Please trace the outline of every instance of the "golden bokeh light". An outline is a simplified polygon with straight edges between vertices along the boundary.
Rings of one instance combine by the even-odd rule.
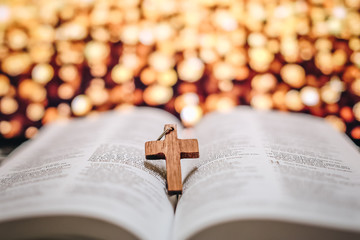
[[[110,51],[109,46],[105,43],[97,41],[91,41],[87,43],[85,47],[84,52],[85,57],[89,63],[96,63],[104,61],[107,56],[109,55]]]
[[[199,58],[193,57],[190,58],[185,60],[179,63],[178,67],[178,71],[180,79],[181,79],[188,82],[195,82],[199,80],[202,76],[204,72],[204,64]]]
[[[342,108],[341,107],[340,114],[341,118],[345,120],[344,121],[349,123],[354,121],[354,115],[352,110],[351,107],[347,106],[346,106]]]
[[[73,86],[71,84],[67,83],[63,83],[58,87],[58,91],[57,94],[59,98],[64,99],[64,100],[73,98],[74,94],[75,94],[75,90]]]
[[[52,79],[54,75],[54,71],[51,65],[49,64],[37,64],[32,70],[32,78],[34,81],[45,85],[47,83]]]
[[[192,126],[196,124],[201,118],[202,116],[202,110],[199,106],[195,105],[189,105],[191,106],[187,106],[182,109],[180,115],[183,122],[185,126]]]
[[[358,78],[354,80],[351,85],[351,91],[355,94],[360,97],[360,78]]]
[[[58,72],[60,79],[61,79],[65,82],[71,82],[75,81],[78,77],[79,74],[77,69],[76,66],[70,64],[68,65],[63,65],[59,70],[59,74]]]
[[[28,127],[25,131],[25,137],[28,138],[34,138],[38,132],[38,129],[35,127],[32,126]]]
[[[156,52],[152,52],[148,57],[148,62],[151,67],[155,70],[159,72],[167,70],[174,67],[175,63],[174,57],[170,55],[159,51],[154,51]]]
[[[44,106],[42,104],[36,103],[32,103],[28,105],[26,111],[26,115],[30,120],[35,122],[41,120],[44,115],[45,111]]]
[[[108,92],[104,87],[104,81],[101,79],[93,79],[89,87],[85,92],[86,94],[90,99],[94,106],[99,106],[107,102],[109,97],[109,93]]]
[[[0,75],[0,96],[4,96],[5,95],[9,92],[10,88],[10,82],[9,78],[4,75]]]
[[[45,124],[52,122],[58,119],[59,115],[57,109],[54,107],[48,107],[45,112],[44,117],[42,119],[42,123]]]
[[[9,115],[15,113],[18,109],[18,103],[14,98],[8,97],[3,97],[0,101],[0,110],[2,114]]]
[[[236,72],[232,65],[229,64],[225,62],[217,62],[213,67],[213,73],[215,78],[221,81],[230,81],[235,78],[236,74]]]
[[[276,87],[277,83],[277,81],[275,77],[271,74],[267,73],[268,74],[261,74],[257,75],[252,79],[251,84],[252,88],[257,91],[260,92],[264,92],[262,93],[268,92],[272,90]]]
[[[273,104],[272,99],[270,94],[258,94],[254,96],[253,96],[250,103],[253,108],[264,110],[268,110],[273,108]]]
[[[341,132],[345,132],[346,130],[346,126],[343,120],[340,118],[334,115],[329,115],[325,117],[325,120],[333,126],[333,127]]]
[[[353,107],[353,112],[355,117],[359,122],[360,120],[360,101],[356,103]]]
[[[173,89],[169,87],[158,85],[152,85],[145,89],[144,94],[144,100],[147,104],[151,106],[162,105],[166,103],[172,98],[173,94]]]
[[[320,98],[318,90],[314,87],[306,86],[307,87],[302,88],[300,92],[300,96],[303,103],[304,104],[307,106],[315,106],[319,104],[320,102]]]
[[[176,71],[172,69],[170,69],[159,73],[158,76],[157,80],[160,85],[166,86],[170,87],[176,84],[177,80],[178,80]]]
[[[283,66],[280,73],[282,78],[284,82],[290,85],[291,87],[298,88],[302,87],[305,83],[305,71],[300,65],[294,64],[288,64]]]
[[[65,118],[65,119],[70,117],[71,115],[71,108],[69,104],[65,103],[60,103],[57,107],[57,112],[59,117],[61,118]]]
[[[78,95],[72,100],[71,105],[72,112],[77,116],[83,116],[90,112],[90,111],[92,108],[92,103],[89,97],[85,95]]]
[[[295,90],[291,90],[287,92],[285,96],[285,104],[287,107],[289,109],[293,111],[300,111],[304,108],[299,91]]]
[[[6,121],[1,121],[0,124],[0,132],[3,136],[7,136],[11,131],[12,127],[10,122]]]
[[[360,105],[360,4],[358,0],[320,1],[232,1],[210,1],[196,0],[192,2],[172,1],[64,1],[49,0],[45,1],[5,1],[0,6],[0,137],[7,138],[24,137],[29,138],[34,137],[42,125],[60,119],[66,119],[113,109],[122,109],[137,105],[147,105],[162,108],[174,114],[187,126],[193,126],[206,114],[212,111],[228,111],[239,104],[265,110],[275,109],[283,111],[303,112],[325,118],[338,129],[357,141],[359,137]]]
[[[15,50],[20,50],[26,47],[28,43],[28,37],[26,33],[22,30],[17,28],[13,28],[8,32],[7,37],[8,46],[12,49]]]
[[[224,112],[230,111],[233,107],[235,107],[237,103],[236,102],[233,98],[225,95],[226,96],[223,96],[219,97],[215,106],[217,111]]]
[[[326,85],[321,88],[321,97],[323,101],[329,104],[335,103],[339,101],[340,99],[340,92],[336,91],[328,85]]]
[[[112,70],[111,75],[112,79],[114,82],[119,84],[124,83],[133,79],[133,74],[131,69],[124,67],[126,66],[120,65],[116,65]]]
[[[179,96],[180,97],[177,97],[174,104],[175,110],[179,113],[181,112],[184,107],[189,106],[198,105],[199,103],[199,96],[195,93],[190,92]]]
[[[357,140],[359,140],[360,138],[360,127],[358,126],[354,128],[351,130],[351,137]]]
[[[30,67],[32,62],[31,58],[28,53],[20,52],[15,52],[6,57],[1,63],[2,71],[10,75],[11,76],[16,76],[21,74],[28,70]]]

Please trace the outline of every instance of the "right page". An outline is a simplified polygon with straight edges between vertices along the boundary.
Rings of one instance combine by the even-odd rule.
[[[360,232],[360,156],[354,144],[344,136],[336,131],[322,119],[303,114],[268,112],[258,112],[246,107],[238,107],[233,112],[209,114],[194,130],[200,146],[200,161],[193,161],[193,170],[185,177],[183,194],[177,205],[174,236],[179,239],[186,239],[203,230],[212,226],[242,220],[269,220],[316,226],[321,228],[338,229],[345,231]]]

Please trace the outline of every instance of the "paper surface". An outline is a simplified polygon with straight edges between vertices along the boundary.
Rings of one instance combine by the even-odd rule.
[[[359,154],[343,135],[336,132],[322,120],[305,115],[254,111],[244,107],[240,107],[232,112],[208,114],[194,129],[182,130],[177,119],[161,110],[145,108],[125,113],[110,112],[97,116],[47,126],[39,137],[27,143],[15,152],[0,169],[0,222],[12,219],[41,216],[81,215],[111,222],[127,229],[140,239],[185,239],[202,230],[217,224],[244,219],[276,220],[360,231],[360,171]],[[184,191],[176,209],[175,224],[173,207],[166,193],[165,160],[145,160],[144,143],[156,139],[166,123],[178,123],[178,138],[199,138],[200,159],[181,159]]]
[[[347,143],[345,138],[334,130],[321,119],[302,115],[266,112],[258,112],[242,107],[233,112],[212,114],[204,118],[195,129],[195,135],[199,138],[200,152],[200,160],[193,167],[193,172],[188,170],[185,178],[183,195],[178,204],[176,213],[174,239],[185,239],[202,229],[219,223],[242,219],[275,219],[360,231],[360,155],[351,145]]]
[[[172,228],[174,210],[167,196],[164,176],[165,170],[165,161],[145,161],[144,142],[156,139],[163,129],[164,123],[177,123],[177,119],[163,111],[145,108],[141,110],[131,111],[124,113],[113,112],[74,121],[54,124],[47,127],[37,139],[32,140],[15,153],[0,169],[0,222],[5,220],[36,216],[69,215],[82,215],[106,220],[120,225],[128,229],[138,237],[144,239],[168,239]]]

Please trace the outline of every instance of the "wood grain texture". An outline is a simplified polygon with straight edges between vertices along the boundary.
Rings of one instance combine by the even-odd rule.
[[[150,141],[145,143],[145,151],[146,159],[166,159],[167,181],[167,187],[169,195],[178,194],[182,193],[181,161],[181,158],[199,158],[199,150],[198,143],[197,139],[177,139],[177,128],[176,124],[167,124],[164,126],[164,130],[173,127],[174,130],[165,135],[165,140],[155,141]]]

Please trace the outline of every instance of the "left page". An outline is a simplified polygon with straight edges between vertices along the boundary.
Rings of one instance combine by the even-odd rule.
[[[165,161],[145,161],[144,145],[145,141],[155,140],[162,131],[165,123],[178,123],[176,118],[162,110],[146,108],[137,108],[119,112],[114,111],[66,122],[58,122],[45,127],[36,138],[24,144],[12,154],[0,168],[0,235],[11,234],[12,238],[28,238],[30,233],[34,237],[52,237],[42,236],[41,232],[33,233],[28,230],[17,229],[16,232],[8,233],[1,226],[5,222],[28,218],[53,216],[81,216],[106,221],[124,228],[138,238],[145,239],[168,239],[170,234],[175,211],[166,193],[165,170]],[[58,233],[67,234],[60,224]],[[73,232],[68,234],[77,235],[82,233]],[[89,234],[93,230],[88,228]],[[86,236],[105,238],[100,236]]]

